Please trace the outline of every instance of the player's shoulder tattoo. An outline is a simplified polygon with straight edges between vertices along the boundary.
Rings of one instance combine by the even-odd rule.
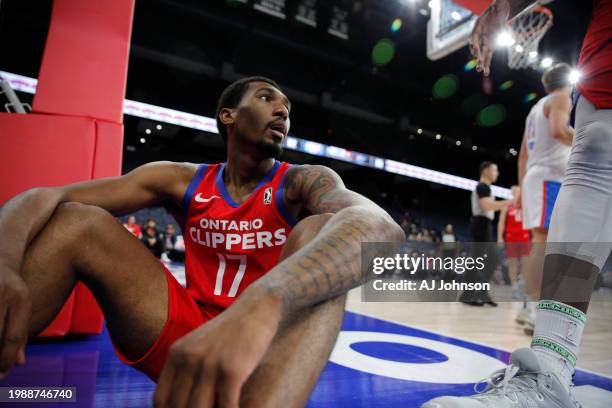
[[[297,204],[301,203],[311,211],[315,213],[330,212],[337,212],[343,204],[336,196],[340,191],[345,191],[344,183],[338,174],[328,167],[320,165],[303,165],[295,166],[287,171],[284,193],[285,202]]]

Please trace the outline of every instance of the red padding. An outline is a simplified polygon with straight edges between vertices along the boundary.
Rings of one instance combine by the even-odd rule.
[[[492,4],[492,0],[454,0],[455,3],[471,11],[476,15],[481,15],[488,6]]]
[[[101,177],[116,176],[120,174],[122,155],[123,126],[118,124],[98,122],[91,119],[31,114],[23,115],[0,113],[0,134],[2,138],[2,149],[0,153],[0,174],[7,176],[0,177],[0,204],[23,191],[34,187],[62,185],[90,179],[94,176]],[[94,298],[85,286],[79,284],[54,321],[42,334],[42,336],[62,336],[69,332],[97,334],[102,330],[103,316]]]
[[[134,0],[54,0],[51,22],[39,76],[37,90],[33,103],[34,112],[90,117],[122,124],[122,107],[125,91],[134,4]]]
[[[96,121],[96,135],[97,133],[94,165],[93,172],[93,178],[99,178],[116,176],[121,175],[121,171],[123,147],[123,125],[106,122]]]
[[[0,133],[2,140],[0,156],[0,203],[3,203],[13,196],[30,188],[62,185],[91,179],[95,144],[95,124],[93,120],[83,118],[59,117],[32,114],[24,115],[0,113]]]

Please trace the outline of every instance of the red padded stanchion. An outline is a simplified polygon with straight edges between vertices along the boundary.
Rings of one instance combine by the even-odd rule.
[[[135,0],[55,0],[36,93],[33,104],[33,115],[0,114],[0,133],[4,147],[0,153],[0,174],[16,176],[0,178],[0,203],[23,191],[33,187],[61,185],[94,178],[120,175],[121,169],[123,136],[122,109],[126,83],[129,49]],[[79,284],[56,318],[42,334],[46,336],[64,335],[69,332],[80,333],[101,333],[103,316],[94,298],[84,285]]]
[[[0,204],[13,196],[33,187],[46,187],[66,184],[91,179],[93,175],[99,177],[115,175],[120,173],[123,132],[122,125],[105,123],[101,124],[92,119],[33,114],[23,115],[0,113],[0,134],[9,136],[0,155],[0,174],[18,174],[19,178],[0,177]],[[93,296],[84,285],[79,284],[52,324],[40,336],[60,336],[70,333],[101,333],[103,316]]]
[[[130,38],[134,5],[134,0],[54,0],[52,17],[39,76],[39,81],[33,103],[34,112],[87,117],[118,123],[122,123],[122,106],[125,93]]]
[[[95,139],[95,122],[90,119],[32,114],[24,115],[0,113],[0,131],[3,141],[0,164],[0,175],[15,175],[11,177],[0,177],[0,202],[4,202],[15,195],[31,188],[54,186],[90,179],[92,174]]]

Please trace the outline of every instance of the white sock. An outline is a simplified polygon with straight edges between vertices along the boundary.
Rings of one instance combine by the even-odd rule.
[[[536,322],[531,347],[537,355],[542,370],[555,373],[568,391],[571,384],[582,335],[586,320],[586,315],[578,309],[559,302],[543,300],[537,305],[536,316]]]

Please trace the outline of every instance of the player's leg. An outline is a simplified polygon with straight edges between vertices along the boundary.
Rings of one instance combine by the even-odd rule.
[[[509,256],[507,253],[506,258],[508,270],[508,275],[512,289],[513,293],[513,298],[518,299],[520,294],[518,280],[519,267],[520,257],[513,254],[513,256]],[[508,244],[513,245],[512,242]]]
[[[547,229],[538,227],[531,230],[533,247],[531,253],[529,254],[527,266],[528,268],[525,275],[525,291],[529,300],[534,301],[539,300],[542,278],[543,265],[548,231]]]
[[[612,158],[612,110],[597,110],[586,98],[581,97],[577,105],[576,118],[576,131],[565,179],[554,208],[544,265],[541,299],[536,314],[536,323],[532,345],[542,367],[560,377],[564,385],[569,388],[586,319],[586,313],[597,276],[609,255],[612,247]]]
[[[488,221],[481,217],[471,217],[469,228],[471,241],[470,256],[474,259],[488,257],[486,241],[489,239],[488,230]],[[483,306],[485,301],[481,291],[469,290],[465,290],[459,297],[459,301],[470,306]],[[465,272],[464,278],[466,283],[482,283],[486,281],[487,272],[483,270],[472,269]],[[488,268],[490,264],[486,263],[485,266]]]
[[[540,299],[540,295],[546,244],[548,230],[545,228],[537,227],[531,229],[532,241],[532,249],[527,258],[524,277],[525,281],[525,292],[527,299],[526,307],[521,311],[517,317],[517,322],[525,325],[525,332],[530,335],[533,334],[533,328],[535,324],[535,316],[536,304]]]
[[[612,110],[596,110],[589,101],[581,96],[576,113],[576,130],[569,163],[564,181],[553,211],[544,267],[544,278],[542,286],[542,300],[538,306],[532,349],[521,349],[514,352],[511,363],[521,369],[510,378],[504,377],[513,371],[498,372],[498,384],[503,380],[507,387],[490,387],[481,395],[469,397],[442,397],[431,401],[423,406],[436,408],[501,407],[545,407],[574,408],[576,404],[571,395],[571,382],[586,318],[586,313],[597,274],[610,254],[612,247],[612,162]],[[515,397],[520,396],[519,404],[510,403],[506,392],[510,388]]]
[[[240,406],[248,406],[303,407],[327,362],[334,345],[343,318],[344,310],[345,296],[341,296],[305,310],[279,332],[256,370],[244,386]],[[310,241],[329,219],[330,215],[320,215],[306,218],[299,223],[290,235],[281,255],[281,260],[292,254]]]
[[[168,290],[165,272],[159,261],[109,213],[99,208],[75,203],[66,203],[59,206],[48,223],[27,249],[22,266],[22,275],[30,290],[32,305],[30,336],[35,336],[51,322],[70,294],[77,281],[82,281],[91,289],[104,314],[112,338],[126,356],[135,359],[143,355],[154,342],[165,324],[168,312]]]

